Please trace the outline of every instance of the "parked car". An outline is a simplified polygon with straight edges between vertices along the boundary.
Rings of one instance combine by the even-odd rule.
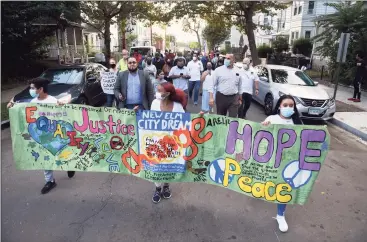
[[[286,94],[290,94],[295,98],[297,107],[300,114],[301,118],[305,119],[324,120],[332,119],[336,110],[335,101],[322,87],[318,86],[318,82],[313,81],[307,74],[300,70],[292,67],[277,65],[259,65],[253,68],[259,77],[259,94],[252,97],[264,107],[266,115],[271,115],[280,96]]]
[[[67,65],[54,68],[48,69],[41,74],[40,77],[46,78],[51,81],[48,88],[48,94],[53,96],[61,101],[66,100],[71,103],[95,106],[101,106],[105,104],[106,100],[106,96],[101,87],[101,72],[107,71],[107,68],[97,63],[85,63],[87,64],[75,65]],[[29,93],[29,86],[21,92],[15,95],[13,99],[14,102],[30,102],[32,98]]]

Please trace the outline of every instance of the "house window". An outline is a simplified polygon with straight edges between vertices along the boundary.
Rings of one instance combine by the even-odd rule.
[[[285,22],[283,22],[282,27],[283,28],[285,28]]]
[[[294,7],[294,15],[297,15],[297,7]]]
[[[294,38],[294,36],[295,32],[292,32],[291,35],[291,40],[295,39]]]
[[[314,1],[309,1],[308,6],[308,14],[313,14],[314,12]]]
[[[268,16],[265,16],[264,19],[264,26],[265,26],[269,25],[269,21]]]
[[[310,37],[311,39],[311,31],[305,31],[305,38],[309,39]]]
[[[298,14],[301,14],[302,10],[302,6],[299,6],[298,10]]]
[[[298,37],[299,33],[298,32],[299,31],[295,32],[295,39],[298,39],[299,35]]]

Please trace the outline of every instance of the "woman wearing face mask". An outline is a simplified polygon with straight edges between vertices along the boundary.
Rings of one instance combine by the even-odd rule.
[[[290,95],[284,95],[279,98],[275,108],[274,114],[266,118],[264,122],[262,122],[263,125],[278,124],[297,125],[301,125],[303,124],[299,116],[299,115],[294,98]],[[278,210],[276,218],[279,228],[280,232],[287,232],[288,228],[288,225],[285,219],[284,212],[285,214],[286,204],[277,204]]]
[[[187,104],[187,99],[184,92],[179,89],[175,89],[172,83],[167,82],[163,82],[157,86],[156,99],[152,102],[151,109],[153,111],[174,112],[185,113],[185,108]],[[168,200],[171,196],[171,192],[168,183],[164,183],[162,188],[162,183],[155,183],[156,188],[152,198],[153,203],[159,203],[162,197]]]
[[[162,84],[163,83],[167,81],[164,78],[164,72],[160,70],[158,70],[157,74],[158,72],[157,78],[152,81],[154,82],[152,82],[155,93],[157,92],[157,89],[158,85]]]
[[[116,63],[116,62],[114,58],[110,58],[109,62],[109,66],[110,66],[109,72],[114,72],[116,75],[116,79],[117,77],[118,69]],[[114,99],[114,94],[106,94],[106,100],[107,98],[106,106],[108,107],[112,107]]]

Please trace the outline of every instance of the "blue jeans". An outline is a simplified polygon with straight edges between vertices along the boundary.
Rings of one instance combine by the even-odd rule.
[[[192,96],[192,92],[194,91],[194,103],[198,104],[199,92],[201,83],[200,79],[199,81],[189,81],[189,96],[191,100]]]
[[[107,101],[106,106],[107,107],[112,107],[113,103],[115,97],[114,94],[106,94]]]
[[[286,204],[277,204],[277,210],[278,210],[277,214],[280,216],[284,216],[284,215],[286,208]]]
[[[44,175],[46,182],[50,182],[54,181],[53,171],[51,170],[44,170]]]
[[[203,112],[208,112],[210,111],[209,100],[210,99],[208,90],[203,90],[202,99],[202,103],[201,108]]]

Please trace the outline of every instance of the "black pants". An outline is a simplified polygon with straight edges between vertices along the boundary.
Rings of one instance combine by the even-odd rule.
[[[361,86],[362,78],[360,77],[355,77],[354,84],[354,93],[353,98],[355,98],[360,99],[361,97]]]
[[[238,94],[230,95],[225,95],[219,92],[217,92],[215,102],[216,100],[217,113],[218,115],[222,115],[226,116],[228,112],[228,117],[232,117],[236,118],[238,114],[239,102],[239,96]]]
[[[241,118],[245,119],[246,117],[247,112],[250,107],[252,99],[252,95],[248,93],[243,93],[242,96],[242,105],[239,107],[238,112],[238,117]]]

